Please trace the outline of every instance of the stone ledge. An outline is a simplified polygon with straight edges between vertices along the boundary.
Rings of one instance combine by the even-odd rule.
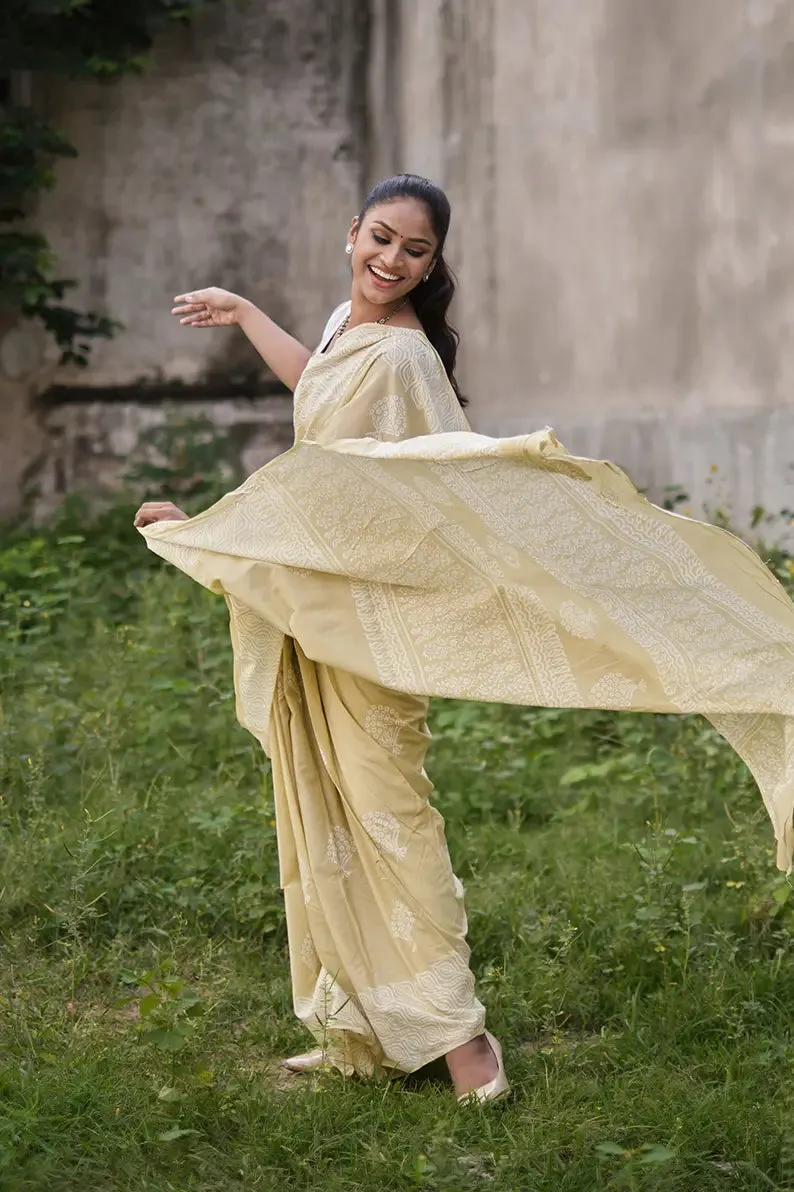
[[[174,403],[76,401],[45,408],[42,419],[46,443],[43,460],[28,479],[27,488],[34,494],[31,503],[33,520],[40,525],[55,511],[68,493],[79,492],[87,496],[91,505],[98,507],[126,487],[123,478],[143,431],[187,418],[205,417],[224,434],[231,432],[235,458],[233,462],[243,476],[251,473],[292,446],[294,439],[292,395],[249,399],[191,400]]]

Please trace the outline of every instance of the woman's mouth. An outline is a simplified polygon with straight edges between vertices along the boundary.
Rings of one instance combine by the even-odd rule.
[[[372,278],[374,283],[378,288],[387,289],[392,288],[401,282],[404,278],[379,269],[371,265],[367,264],[367,268]]]

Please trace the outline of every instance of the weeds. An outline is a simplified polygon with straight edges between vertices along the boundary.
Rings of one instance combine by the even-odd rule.
[[[130,526],[131,510],[108,509],[94,526],[73,508],[50,530],[14,531],[0,550],[2,729],[0,928],[0,1186],[4,1192],[261,1189],[395,1189],[589,1192],[593,1189],[793,1189],[791,993],[794,988],[794,912],[790,884],[775,867],[770,826],[754,784],[738,757],[702,717],[508,707],[433,701],[429,764],[456,871],[464,881],[474,968],[491,1029],[501,1036],[517,1097],[498,1112],[461,1110],[437,1068],[403,1087],[334,1078],[274,1080],[275,1059],[314,1044],[293,1017],[269,763],[234,717],[228,631],[223,603],[150,557]],[[790,560],[782,554],[769,565],[790,585]],[[189,492],[194,475],[186,458],[182,482]]]

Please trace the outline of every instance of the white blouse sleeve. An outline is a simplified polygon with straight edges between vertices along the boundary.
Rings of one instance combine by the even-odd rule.
[[[335,308],[327,322],[313,354],[320,352],[332,335],[350,309],[351,303],[350,298],[340,304]]]

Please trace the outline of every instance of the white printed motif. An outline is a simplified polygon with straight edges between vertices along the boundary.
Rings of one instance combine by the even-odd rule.
[[[517,570],[521,565],[521,561],[518,552],[494,535],[488,535],[486,539],[486,545],[489,551],[490,551],[503,562]]]
[[[634,682],[626,676],[617,672],[603,675],[591,688],[590,695],[594,701],[606,701],[609,707],[631,707],[635,694],[646,689],[645,681]]]
[[[302,942],[300,955],[303,962],[309,969],[313,971],[318,968],[319,962],[318,954],[311,935],[306,934]]]
[[[351,834],[344,828],[336,824],[332,829],[328,839],[327,848],[327,857],[339,870],[344,877],[349,877],[352,872],[351,862],[356,853],[355,847]]]
[[[372,421],[376,431],[375,437],[387,436],[398,438],[405,434],[407,426],[405,407],[402,399],[399,394],[391,394],[374,401],[371,410]]]
[[[592,639],[596,634],[597,617],[592,609],[587,609],[573,601],[565,601],[560,604],[559,615],[560,622],[567,631],[577,637],[585,639]]]
[[[369,835],[381,848],[399,860],[403,860],[407,854],[408,848],[399,844],[400,832],[400,823],[392,813],[383,811],[367,812],[362,818],[362,824]]]
[[[398,738],[403,722],[395,709],[387,705],[372,704],[368,709],[364,718],[364,729],[379,745],[395,754],[402,753],[403,747]]]
[[[404,1071],[412,1072],[430,1056],[439,1054],[473,1038],[482,1031],[485,1017],[484,1007],[475,995],[474,977],[463,954],[453,953],[432,964],[429,968],[415,973],[411,979],[362,990],[359,994],[359,1002],[386,1055]]]
[[[415,916],[402,901],[397,900],[393,905],[390,923],[390,931],[394,938],[412,942],[412,933]]]

